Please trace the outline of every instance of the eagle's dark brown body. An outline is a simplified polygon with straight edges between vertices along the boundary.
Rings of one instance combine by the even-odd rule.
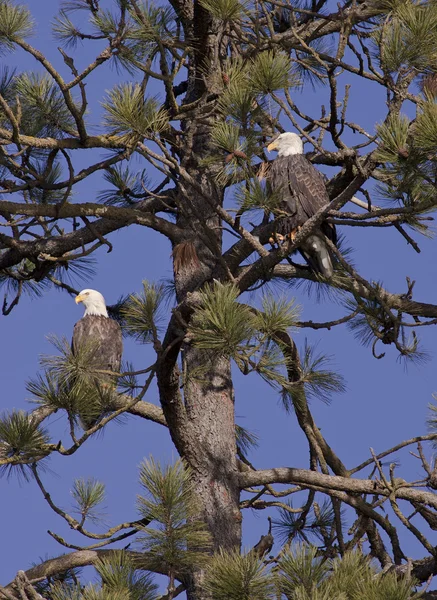
[[[289,156],[278,157],[272,162],[269,173],[272,189],[280,192],[281,198],[279,209],[288,214],[277,220],[277,233],[284,235],[302,225],[322,208],[329,204],[330,200],[327,192],[323,175],[312,165],[304,155],[299,154]],[[326,235],[334,241],[335,236],[335,227],[325,223]]]
[[[104,316],[96,315],[86,315],[77,322],[74,327],[72,341],[72,345],[73,355],[83,344],[95,344],[92,361],[92,366],[97,369],[108,370],[119,373],[120,369],[122,353],[122,334],[120,326],[115,320]]]
[[[74,327],[72,341],[72,351],[74,355],[78,354],[81,347],[88,348],[90,353],[89,366],[94,370],[112,371],[117,374],[120,372],[122,353],[122,332],[119,324],[111,318],[99,315],[86,315],[77,322]],[[91,377],[91,382],[88,390],[89,402],[89,409],[80,414],[82,424],[86,430],[96,423],[99,412],[99,404],[104,405],[110,397],[111,390],[115,388],[117,380],[111,374],[97,373]]]
[[[313,166],[303,154],[293,154],[288,156],[277,157],[271,164],[269,172],[269,179],[272,190],[280,195],[279,214],[275,222],[274,231],[284,237],[302,225],[330,202],[323,175]],[[328,277],[332,276],[332,264],[329,251],[320,232],[327,236],[334,244],[337,240],[335,226],[325,222],[305,242],[300,249],[302,253],[313,269]],[[323,265],[329,263],[328,267]]]

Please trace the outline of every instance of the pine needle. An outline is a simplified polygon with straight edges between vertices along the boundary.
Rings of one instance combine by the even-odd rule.
[[[210,593],[213,600],[240,600],[244,599],[257,600],[266,600],[273,597],[274,590],[273,581],[263,561],[254,553],[241,554],[238,550],[227,552],[220,550],[214,557],[206,572],[205,583],[206,590]]]
[[[194,566],[198,567],[209,561],[210,536],[204,523],[198,519],[199,515],[199,509],[189,469],[180,461],[164,468],[152,458],[142,463],[140,470],[140,482],[144,490],[144,494],[138,497],[138,507],[143,518],[153,522],[154,527],[142,527],[138,541],[144,550],[148,552],[148,560],[151,569],[155,564],[159,570],[167,569],[169,575],[176,573]]]
[[[0,417],[0,461],[3,459],[14,459],[14,462],[0,466],[0,475],[5,473],[9,476],[15,471],[27,480],[30,475],[27,471],[29,463],[38,461],[47,454],[47,444],[49,444],[50,438],[47,430],[35,424],[29,415],[25,412],[21,410],[8,413],[3,413]]]

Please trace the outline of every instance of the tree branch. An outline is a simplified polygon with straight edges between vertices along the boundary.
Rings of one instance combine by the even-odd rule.
[[[6,201],[0,201],[0,210],[10,210],[14,214],[25,214],[29,216],[39,216],[59,218],[70,218],[82,216],[95,216],[101,218],[93,223],[93,231],[85,225],[85,227],[63,235],[38,239],[34,241],[16,240],[0,233],[0,242],[10,249],[0,255],[0,270],[13,266],[26,257],[37,257],[41,254],[45,254],[55,257],[61,257],[65,254],[96,240],[97,236],[104,236],[112,232],[134,223],[151,228],[164,234],[176,244],[182,238],[179,228],[173,223],[149,213],[144,213],[136,209],[112,207],[89,203],[80,204],[48,205],[19,204]]]
[[[276,483],[316,486],[327,493],[331,490],[337,490],[352,494],[369,494],[389,497],[390,491],[376,480],[364,480],[324,474],[308,470],[284,467],[272,469],[239,473],[239,482],[242,489],[256,485],[262,485]],[[437,508],[437,494],[407,487],[399,487],[396,492],[396,497],[405,500],[419,502]]]

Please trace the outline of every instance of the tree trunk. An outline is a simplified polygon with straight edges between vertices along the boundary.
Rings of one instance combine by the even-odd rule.
[[[207,525],[212,537],[213,550],[220,548],[230,550],[241,545],[241,516],[240,512],[234,412],[234,392],[232,383],[230,360],[182,343],[181,350],[182,377],[176,364],[177,350],[174,351],[172,367],[163,367],[163,372],[159,378],[162,404],[173,440],[180,454],[192,469],[200,506],[200,517]],[[201,121],[187,119],[181,123],[184,134],[184,147],[179,150],[180,164],[202,190],[202,194],[179,180],[177,198],[177,223],[184,241],[173,248],[174,281],[178,304],[183,303],[189,293],[201,289],[204,283],[211,280],[222,253],[221,221],[213,207],[223,204],[223,190],[214,183],[213,170],[209,165],[207,178],[201,161],[211,154],[209,129],[217,116],[207,112]],[[207,103],[210,95],[216,93],[217,74],[220,70],[220,51],[223,23],[214,19],[198,3],[194,3],[193,10],[181,12],[186,38],[190,40],[194,49],[189,68],[188,90],[184,102],[189,104],[197,100],[199,108]],[[187,591],[189,600],[199,600],[205,597],[202,587],[203,572],[193,573]],[[182,392],[177,387],[181,380],[183,385]]]
[[[234,410],[234,392],[232,383],[230,361],[226,358],[218,357],[212,353],[184,344],[182,348],[182,371],[184,415],[184,422],[175,425],[184,429],[174,440],[180,453],[191,467],[201,510],[201,517],[206,523],[211,534],[214,550],[221,548],[228,549],[239,547],[241,542],[241,515],[239,507],[239,490],[237,478],[236,445]],[[205,221],[210,231],[214,231],[213,245],[221,249],[220,221],[205,201],[192,195],[183,199],[184,205],[189,204],[193,210],[188,218],[181,216],[177,223],[186,232],[187,242],[195,252],[195,259],[189,252],[188,263],[179,264],[174,274],[178,302],[183,302],[189,292],[199,289],[202,282],[209,279],[217,260],[216,255],[203,241],[201,234]],[[202,572],[194,574],[189,586],[188,598],[192,600],[204,597],[202,590]],[[203,181],[202,188],[214,197],[216,191],[211,183]]]
[[[234,415],[234,401],[229,359],[211,357],[208,361],[208,372],[197,378],[198,369],[205,368],[205,352],[197,349],[187,348],[183,360],[187,376],[185,394],[185,402],[188,420],[187,432],[191,440],[191,448],[185,457],[193,470],[197,493],[201,503],[204,518],[213,537],[214,548],[232,549],[239,546],[241,541],[241,514],[239,508],[239,491],[237,477],[236,450]]]
[[[237,485],[237,472],[234,409],[234,392],[232,382],[230,360],[185,344],[182,349],[182,375],[184,400],[186,415],[183,455],[193,469],[197,489],[207,523],[213,536],[214,547],[232,548],[240,544],[241,534],[241,517],[239,507],[239,491]],[[183,302],[189,292],[198,289],[204,281],[209,279],[215,267],[222,244],[219,219],[209,204],[192,192],[182,200],[185,205],[190,205],[192,209],[189,216],[181,215],[177,224],[186,232],[187,242],[194,249],[196,258],[187,264],[180,265],[174,273],[178,303]],[[197,171],[190,174],[202,185],[203,190],[211,198],[221,203],[217,189]],[[214,233],[205,243],[202,233],[207,230]]]
[[[234,393],[231,376],[231,365],[228,359],[193,347],[189,344],[181,344],[182,375],[178,371],[175,351],[173,359],[173,371],[164,372],[159,377],[162,404],[173,440],[180,454],[192,469],[200,510],[199,518],[205,522],[212,536],[213,550],[238,548],[241,543],[241,515],[239,507],[239,495],[234,410]],[[184,233],[184,242],[174,248],[174,278],[178,303],[184,303],[189,293],[200,289],[205,281],[211,280],[211,275],[221,254],[222,238],[219,219],[211,204],[193,190],[181,188],[177,203],[179,208],[177,224]],[[190,174],[202,188],[204,194],[215,202],[222,202],[218,189],[197,167],[191,166],[189,170]],[[193,575],[188,584],[188,600],[198,600],[205,597],[202,588],[203,573],[199,571]],[[207,152],[207,138],[203,135],[193,144],[197,152]],[[164,340],[164,347],[170,343]],[[179,387],[182,381],[182,395]]]
[[[241,513],[239,507],[239,490],[237,476],[235,428],[234,419],[234,397],[231,376],[230,361],[225,358],[207,357],[205,352],[195,348],[185,348],[183,355],[183,362],[185,374],[185,403],[187,415],[186,433],[191,441],[184,457],[190,465],[193,471],[197,495],[199,499],[203,518],[212,536],[214,550],[221,548],[229,550],[241,545]],[[205,597],[202,587],[203,573],[198,572],[193,574],[188,590],[188,600],[198,600]],[[208,369],[204,375],[197,376],[205,367],[206,360]]]

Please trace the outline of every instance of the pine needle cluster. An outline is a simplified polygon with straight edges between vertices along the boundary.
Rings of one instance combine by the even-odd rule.
[[[302,373],[301,380],[305,385],[306,392],[308,397],[317,397],[326,403],[330,402],[332,394],[346,392],[346,387],[344,381],[341,375],[327,368],[331,363],[331,357],[322,353],[318,353],[316,347],[310,345],[306,339],[300,362]]]
[[[154,600],[158,599],[157,586],[153,581],[152,575],[148,573],[139,574],[130,556],[123,551],[115,550],[110,556],[100,560],[94,565],[101,582],[83,587],[78,583],[71,583],[57,582],[50,586],[48,593],[51,600]]]
[[[98,481],[93,478],[85,479],[75,479],[71,493],[71,494],[76,506],[75,512],[80,515],[82,524],[87,519],[95,523],[97,523],[101,521],[103,517],[100,506],[105,499],[105,487],[103,483]]]
[[[260,309],[238,302],[239,290],[231,284],[214,283],[200,291],[201,301],[199,307],[195,311],[188,330],[188,337],[196,347],[207,350],[215,354],[233,359],[243,374],[256,373],[281,393],[285,406],[289,408],[301,398],[303,387],[312,395],[320,397],[326,401],[332,393],[344,391],[345,387],[341,376],[325,368],[329,358],[315,353],[307,343],[301,362],[298,380],[291,381],[288,373],[292,360],[284,350],[282,334],[288,334],[298,320],[300,309],[293,299],[277,298],[267,293],[263,296]]]
[[[66,260],[43,266],[36,258],[31,259],[25,258],[15,266],[10,268],[7,273],[0,273],[0,288],[3,288],[6,300],[10,295],[18,302],[22,296],[28,296],[32,298],[39,297],[50,287],[60,288],[53,282],[68,283],[76,283],[81,280],[88,279],[94,274],[95,258],[86,256],[72,261]],[[28,193],[34,201],[49,202],[54,201],[59,192],[46,190],[41,193]],[[6,309],[6,301],[2,309]]]
[[[135,374],[135,369],[134,364],[128,361],[122,361],[121,366],[122,376],[118,380],[118,387],[121,393],[128,395],[132,397],[134,396],[137,390],[141,387],[139,383],[138,378]]]
[[[98,200],[107,205],[115,205],[129,207],[134,206],[136,201],[145,196],[144,190],[148,185],[148,180],[145,171],[138,173],[133,173],[129,166],[124,166],[119,164],[112,167],[108,167],[103,176],[104,180],[112,186],[110,189],[103,190],[98,193]]]
[[[166,570],[171,580],[178,574],[186,572],[192,567],[199,568],[209,560],[210,536],[204,523],[199,520],[199,508],[190,470],[179,460],[173,465],[163,468],[151,458],[142,463],[140,469],[140,482],[145,493],[138,497],[138,508],[143,518],[153,522],[153,526],[141,528],[138,542],[147,554],[146,560],[150,569]]]
[[[267,51],[261,53],[252,61],[249,76],[250,85],[255,93],[260,94],[268,94],[279,90],[298,87],[301,82],[295,71],[292,71],[292,65],[290,57],[284,53],[275,51]]]
[[[263,562],[253,553],[244,554],[218,552],[207,569],[206,586],[213,600],[240,599],[272,600],[283,596],[291,600],[411,600],[413,596],[414,582],[406,578],[400,578],[394,573],[380,574],[373,564],[359,552],[348,552],[341,558],[326,560],[319,556],[319,550],[314,546],[297,544],[289,548],[282,556],[274,570],[268,570]]]
[[[4,66],[0,73],[0,92],[13,113],[18,116],[20,132],[28,136],[61,138],[67,135],[76,135],[75,123],[72,115],[66,104],[62,93],[49,75],[37,72],[25,72],[17,75],[15,70]],[[60,176],[58,162],[54,160],[48,161],[49,151],[42,149],[34,149],[31,156],[31,166],[46,179],[46,183],[55,183]],[[5,129],[11,130],[11,123],[3,108],[0,108],[0,121]],[[45,190],[31,190],[32,194],[43,193]],[[58,192],[58,199],[62,194]],[[64,194],[65,190],[60,190]]]
[[[240,425],[236,424],[235,429],[236,433],[236,437],[237,451],[240,456],[244,456],[252,449],[257,447],[259,438],[257,434],[248,430]]]
[[[24,38],[32,34],[34,27],[34,23],[32,17],[28,8],[22,5],[17,5],[10,0],[1,0],[0,5],[0,52],[4,52],[13,49],[16,38]]]
[[[116,376],[99,370],[94,364],[95,344],[91,342],[83,345],[73,353],[69,342],[64,338],[59,339],[53,336],[50,339],[58,351],[58,355],[41,357],[40,363],[43,368],[43,373],[38,375],[27,383],[27,390],[31,393],[33,402],[58,410],[62,409],[66,411],[74,423],[79,416],[83,426],[95,420],[110,409],[115,395]]]
[[[117,40],[118,51],[112,54],[110,58],[117,68],[121,67],[131,74],[138,68],[138,62],[156,54],[156,43],[153,53],[144,35],[144,29],[148,29],[147,24],[147,15],[153,17],[154,13],[164,13],[166,9],[158,10],[146,2],[139,5],[139,10],[142,15],[141,20],[137,18],[136,12],[123,1],[115,3],[119,11],[110,11],[100,6],[98,10],[93,10],[90,3],[83,3],[79,1],[63,2],[62,7],[53,24],[53,31],[55,38],[61,42],[64,47],[74,49],[83,38],[83,34],[77,27],[70,18],[69,13],[78,10],[85,10],[90,12],[89,25],[89,35],[98,39],[103,37],[113,42]],[[142,26],[138,26],[138,20]]]
[[[4,287],[5,296],[11,295],[15,296],[18,294],[23,295],[27,295],[30,297],[40,297],[49,284],[48,280],[37,281],[33,280],[32,276],[36,268],[36,264],[32,261],[28,259],[23,259],[17,266],[11,269],[8,274],[0,274],[0,287]]]
[[[165,292],[163,284],[156,284],[143,280],[143,289],[141,293],[137,294],[131,294],[121,307],[120,312],[124,331],[130,336],[142,343],[153,343],[157,341],[159,328],[162,316],[162,307],[165,300]]]
[[[284,544],[296,543],[309,544],[314,538],[323,543],[325,542],[324,536],[324,532],[331,530],[335,522],[335,515],[332,503],[329,499],[320,504],[314,504],[303,522],[300,512],[293,512],[284,508],[280,508],[278,512],[278,518],[272,520],[272,526],[275,533],[275,537]],[[293,508],[291,502],[287,504],[291,509]]]
[[[28,477],[28,466],[32,463],[42,459],[48,452],[47,446],[50,440],[47,430],[43,428],[34,422],[27,412],[20,410],[2,414],[0,418],[0,474],[10,474],[18,469],[18,474],[26,478]]]
[[[274,213],[281,201],[281,194],[276,190],[272,190],[270,186],[266,184],[265,180],[260,181],[257,177],[244,183],[235,190],[234,199],[238,205],[241,212],[246,212],[254,210],[261,210]]]
[[[241,355],[248,350],[249,344],[253,340],[256,345],[256,352],[265,343],[274,337],[275,333],[287,331],[294,326],[301,308],[295,304],[294,300],[281,299],[277,300],[272,295],[265,295],[262,300],[262,310],[256,310],[249,305],[236,302],[240,291],[232,284],[217,283],[205,286],[201,293],[201,304],[196,310],[189,329],[194,345],[200,348],[211,349],[222,355],[232,357],[239,364]],[[254,353],[255,346],[252,345],[252,353]]]
[[[205,586],[213,600],[240,600],[244,599],[263,600],[273,597],[274,588],[272,578],[267,568],[255,553],[241,554],[237,551],[227,553],[220,550],[214,557],[207,571]]]
[[[146,138],[150,139],[155,134],[164,131],[168,125],[168,116],[165,110],[160,107],[160,103],[155,98],[145,98],[141,85],[130,83],[116,85],[108,94],[102,104],[105,111],[104,123],[112,135],[118,135],[127,143],[131,143],[135,140]]]
[[[252,552],[240,554],[237,550],[230,552],[219,550],[206,565],[204,585],[212,600],[274,600],[280,596],[292,600],[413,600],[420,597],[421,593],[414,593],[415,583],[411,578],[400,576],[394,572],[381,573],[372,562],[359,551],[346,553],[343,557],[327,560],[321,557],[317,547],[306,544],[295,544],[287,549],[273,568]],[[99,579],[98,583],[82,587],[75,576],[57,581],[44,588],[45,597],[56,600],[155,600],[159,597],[151,574],[144,570],[138,575],[138,564],[124,551],[115,550],[109,556],[99,560],[95,566]]]
[[[437,11],[434,2],[417,3],[410,0],[400,2],[394,1],[385,2],[383,6],[387,12],[386,17],[374,31],[373,38],[377,47],[376,54],[385,73],[390,74],[401,72],[404,76],[420,76],[419,84],[422,88],[423,94],[419,99],[416,117],[413,121],[395,111],[391,113],[385,121],[377,127],[379,143],[375,156],[383,165],[378,172],[381,183],[378,187],[381,196],[404,206],[413,206],[416,214],[406,223],[421,233],[428,234],[428,229],[419,216],[435,208],[436,161],[437,135],[435,98],[432,89],[432,82],[437,66],[437,56],[435,50],[437,43]]]
[[[128,37],[138,40],[147,50],[150,56],[157,51],[157,42],[161,43],[174,42],[176,15],[171,6],[160,6],[149,0],[137,4],[138,12],[131,6],[128,7],[130,16],[135,26],[135,28]]]
[[[127,552],[115,550],[108,556],[98,561],[94,566],[100,578],[100,583],[82,587],[76,576],[59,580],[44,587],[45,596],[51,600],[155,600],[157,587],[154,583],[152,572],[167,573],[169,578],[169,590],[174,588],[175,580],[183,578],[190,569],[205,566],[210,560],[211,541],[205,525],[199,518],[199,507],[190,469],[179,460],[173,465],[163,467],[152,459],[143,461],[140,467],[140,481],[143,491],[138,497],[138,509],[143,520],[150,522],[150,526],[139,526],[136,542],[144,552],[143,558],[135,552],[135,561]],[[105,492],[104,485],[95,479],[75,480],[71,493],[81,517],[81,524],[87,519],[98,522],[102,516],[99,508],[104,500]]]
[[[49,75],[29,72],[19,75],[15,82],[15,88],[20,99],[20,103],[23,108],[23,131],[29,135],[45,137],[62,137],[65,133],[70,135],[75,133],[75,125],[73,117],[67,106],[60,90]]]
[[[436,151],[437,147],[437,127],[436,123],[437,111],[434,98],[426,94],[418,102],[416,118],[413,122],[402,114],[391,114],[385,122],[376,127],[380,142],[374,158],[384,164],[378,170],[379,183],[377,190],[381,197],[402,206],[414,207],[414,214],[410,218],[406,217],[406,224],[425,235],[429,233],[427,226],[420,217],[434,210],[437,204],[434,191],[436,183],[437,171]]]
[[[437,12],[433,2],[416,3],[411,0],[387,3],[388,14],[386,19],[381,26],[374,31],[373,37],[378,47],[378,54],[381,66],[385,71],[393,73],[402,70],[409,70],[413,69],[419,72],[429,69],[435,69],[437,62],[435,50],[437,42]]]
[[[209,12],[214,17],[226,21],[238,20],[244,12],[248,2],[240,2],[240,0],[200,0],[199,4]]]

